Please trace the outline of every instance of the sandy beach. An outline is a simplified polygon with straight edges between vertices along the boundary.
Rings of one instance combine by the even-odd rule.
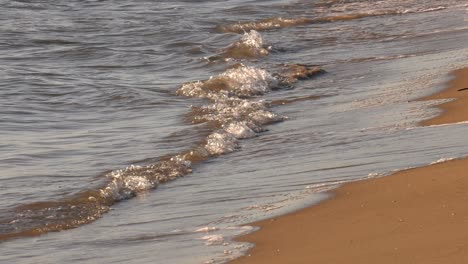
[[[424,126],[444,124],[455,123],[464,121],[468,120],[468,69],[464,68],[453,72],[450,74],[454,77],[448,84],[448,88],[439,93],[420,99],[423,100],[430,100],[445,99],[456,98],[456,100],[446,103],[437,106],[444,111],[440,115],[432,119],[427,120],[421,123]]]
[[[398,172],[390,176],[346,184],[334,191],[331,198],[319,204],[294,213],[251,224],[260,227],[259,231],[237,239],[254,243],[255,247],[245,256],[230,262],[234,264],[247,263],[397,263],[466,263],[468,259],[468,233],[464,232],[468,216],[468,159],[465,158]],[[468,78],[468,68],[453,72],[454,78],[448,84],[448,88],[423,100],[453,98],[457,99],[441,106],[443,112],[440,116],[423,122],[424,126],[459,122],[468,120]]]

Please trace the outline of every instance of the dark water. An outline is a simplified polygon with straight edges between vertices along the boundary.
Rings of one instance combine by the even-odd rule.
[[[296,209],[324,198],[323,191],[343,182],[384,174],[400,169],[467,155],[466,124],[420,128],[417,123],[438,113],[431,106],[438,102],[419,102],[413,100],[442,88],[450,70],[466,66],[468,35],[465,1],[237,1],[0,1],[0,198],[0,261],[15,263],[94,263],[98,262],[153,263],[218,263],[234,257],[246,250],[248,246],[231,242],[230,237],[251,230],[240,224]]]

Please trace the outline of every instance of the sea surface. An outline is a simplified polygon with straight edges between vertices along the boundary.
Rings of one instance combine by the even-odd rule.
[[[232,241],[232,237],[255,230],[249,223],[309,206],[326,198],[328,191],[346,182],[387,175],[395,171],[468,155],[468,123],[426,127],[418,126],[419,121],[436,116],[441,111],[434,107],[443,101],[421,101],[417,99],[443,89],[452,70],[468,66],[468,18],[466,1],[368,0],[255,1],[239,0],[86,1],[0,0],[0,263],[169,263],[180,264],[223,263],[245,253],[252,245]]]

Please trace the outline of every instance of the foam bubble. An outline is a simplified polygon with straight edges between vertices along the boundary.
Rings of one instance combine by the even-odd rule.
[[[220,99],[216,100],[213,104],[206,105],[195,109],[195,112],[193,118],[198,122],[213,121],[217,121],[223,124],[228,123],[232,121],[249,122],[253,122],[249,116],[253,113],[260,111],[267,111],[265,104],[261,101],[250,101],[245,99],[231,98],[226,99]]]
[[[249,32],[245,32],[239,40],[235,42],[225,49],[224,53],[223,53],[222,57],[227,58],[233,58],[237,59],[248,58],[253,58],[268,55],[268,50],[263,47],[264,43],[263,38],[259,32],[255,30],[250,30]]]
[[[146,166],[136,166],[132,165],[124,169],[112,171],[105,176],[111,181],[99,190],[100,197],[104,199],[110,199],[114,202],[134,197],[139,193],[156,187],[160,183],[169,181],[185,175],[191,172],[191,162],[185,159],[183,155],[175,155],[166,160],[161,161],[158,163]]]
[[[237,138],[240,139],[251,138],[256,136],[257,134],[244,122],[231,122],[233,123],[229,123],[225,128],[226,129],[224,130],[233,135]]]
[[[249,117],[254,123],[259,124],[267,124],[281,121],[284,119],[283,118],[272,112],[264,110],[259,110],[249,114]]]
[[[217,76],[211,77],[208,80],[192,82],[184,84],[177,90],[177,94],[192,97],[196,97],[209,98],[213,100],[228,97],[248,97],[256,95],[262,95],[278,85],[278,80],[267,71],[259,68],[241,65],[239,67],[226,70],[225,72]]]
[[[261,69],[247,66],[239,67],[238,68],[230,69],[223,73],[221,76],[230,80],[232,83],[230,88],[236,91],[236,94],[240,96],[245,96],[260,95],[270,91],[271,88],[278,86],[278,80],[271,75],[268,71]]]
[[[215,121],[219,128],[238,139],[254,137],[257,132],[263,132],[262,125],[283,120],[283,118],[268,110],[267,105],[264,101],[258,100],[249,100],[248,97],[263,94],[271,90],[271,88],[278,86],[278,80],[266,70],[248,66],[240,65],[239,67],[227,70],[221,74],[205,81],[201,81],[184,84],[177,93],[189,96],[202,97],[211,99],[212,103],[192,108],[191,118],[193,123],[200,123],[210,121]],[[221,146],[220,140],[215,135],[211,135],[207,140],[207,147],[205,147],[211,155],[234,151],[231,143],[228,147],[222,146],[224,150],[220,150]]]
[[[202,237],[201,239],[204,240],[206,245],[222,245],[224,242],[224,237],[221,235],[218,234],[214,235],[207,235]]]
[[[430,163],[430,165],[439,164],[437,163],[442,163],[456,159],[455,157],[451,157],[447,158],[441,158],[438,160]]]
[[[375,178],[383,176],[381,173],[373,172],[369,173],[368,172],[367,178]]]
[[[201,144],[183,152],[166,157],[155,163],[144,166],[131,165],[126,168],[112,171],[106,174],[107,181],[95,189],[83,191],[60,201],[32,203],[16,209],[18,213],[11,220],[11,234],[7,235],[13,237],[19,234],[39,234],[51,231],[57,231],[71,228],[94,221],[110,210],[110,206],[122,200],[131,198],[156,187],[160,184],[173,180],[186,175],[192,171],[191,166],[214,156],[232,152],[239,148],[238,139],[250,138],[265,130],[263,126],[269,123],[281,121],[285,119],[269,110],[270,105],[261,100],[255,100],[251,97],[262,95],[268,92],[273,88],[286,85],[284,79],[289,78],[294,81],[301,78],[305,78],[315,74],[316,70],[302,65],[291,67],[287,74],[277,74],[276,77],[266,70],[241,64],[205,81],[197,81],[184,84],[178,89],[177,94],[186,96],[208,98],[209,103],[201,106],[192,108],[192,117],[194,122],[210,122],[210,126],[213,130]],[[256,49],[262,47],[263,41],[257,31],[242,36],[241,42],[250,48]],[[205,239],[211,243],[218,241],[216,237]],[[198,231],[211,231],[215,229],[206,228]]]
[[[207,97],[207,94],[204,92],[203,87],[203,82],[201,81],[194,81],[196,82],[191,82],[183,84],[177,91],[178,96],[179,95],[182,95],[190,97]]]
[[[215,132],[211,134],[207,137],[207,142],[205,145],[205,147],[210,154],[213,155],[219,155],[232,152],[236,150],[238,147],[238,143],[236,138],[231,134],[221,130]]]
[[[220,229],[216,227],[211,227],[207,226],[205,227],[200,228],[194,231],[197,232],[210,232],[217,231]]]
[[[108,176],[112,178],[110,183],[104,188],[100,190],[101,196],[105,198],[109,198],[110,197],[115,200],[121,200],[130,198],[136,195],[138,192],[145,191],[154,187],[154,182],[151,182],[149,179],[142,176],[134,175],[126,175],[124,170],[117,170],[119,171],[114,171]]]
[[[232,230],[239,230],[243,232],[250,232],[256,229],[256,227],[252,226],[244,225],[246,226],[234,226],[228,227],[225,229]]]
[[[258,31],[254,30],[250,30],[248,33],[244,33],[244,35],[242,36],[240,41],[247,46],[254,48],[259,49],[263,48],[263,39],[261,35]]]

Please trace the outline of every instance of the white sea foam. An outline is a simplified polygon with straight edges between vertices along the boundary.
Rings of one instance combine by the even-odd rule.
[[[372,173],[368,173],[367,178],[373,178],[381,176],[381,174],[376,172],[370,172]]]
[[[267,71],[259,68],[241,65],[240,67],[226,70],[225,72],[219,75],[210,77],[208,80],[191,82],[183,84],[177,91],[177,94],[192,97],[196,97],[209,98],[213,100],[226,97],[227,96],[246,97],[263,94],[278,86],[278,80]]]
[[[253,58],[261,56],[264,56],[269,54],[268,50],[264,48],[264,43],[263,38],[261,34],[255,30],[250,30],[249,32],[245,32],[239,40],[233,43],[226,48],[221,56],[223,58],[226,60],[231,59],[238,59]],[[213,59],[218,59],[220,56],[214,56]]]
[[[451,123],[443,124],[434,125],[426,126],[427,127],[441,127],[448,126],[463,125],[468,124],[468,121],[462,121],[460,122]],[[417,128],[421,128],[421,127],[415,127]],[[422,127],[422,129],[423,128],[425,127]]]
[[[231,122],[223,129],[229,133],[233,135],[237,138],[240,139],[251,138],[256,136],[256,133],[244,122]]]
[[[220,229],[216,227],[205,226],[207,227],[203,227],[195,230],[195,232],[210,232],[217,231]]]
[[[231,134],[221,130],[219,131],[214,132],[207,137],[207,142],[205,146],[208,152],[212,155],[219,155],[232,152],[237,148],[238,148],[238,143],[236,138]]]
[[[255,123],[260,124],[266,124],[274,122],[282,121],[284,119],[283,118],[272,112],[264,110],[259,110],[249,114],[249,118]]]
[[[242,37],[241,36],[240,42],[250,47],[254,48],[259,49],[263,48],[263,38],[261,34],[258,31],[254,30],[250,30],[249,32],[245,32]]]
[[[236,94],[243,96],[250,96],[254,95],[263,94],[267,92],[272,88],[278,86],[278,80],[271,75],[268,71],[258,68],[248,66],[244,66],[228,70],[219,76],[229,79],[232,83],[231,89],[236,91]]]
[[[238,230],[244,232],[250,232],[256,229],[255,227],[251,226],[243,225],[245,226],[234,226],[228,227],[225,229],[230,230]]]
[[[448,8],[444,6],[437,6],[439,7],[434,7],[421,10],[420,12],[429,12],[443,10]]]
[[[250,134],[249,129],[256,132],[263,131],[260,128],[262,125],[282,120],[282,117],[268,110],[264,102],[260,101],[253,101],[245,99],[231,98],[219,99],[215,103],[203,106],[196,109],[196,113],[193,118],[198,122],[211,121],[216,121],[220,123],[224,129],[239,138],[251,137],[255,135],[251,133]],[[230,123],[234,123],[231,126]]]
[[[441,158],[438,160],[430,163],[430,165],[438,164],[439,163],[443,163],[449,161],[454,160],[457,158],[455,157],[451,157],[447,158]]]
[[[155,164],[147,166],[136,166],[132,165],[124,169],[112,171],[105,176],[111,181],[99,190],[101,198],[117,201],[130,198],[136,196],[137,194],[156,187],[159,183],[169,181],[185,175],[191,171],[191,162],[182,155],[176,155],[167,160],[165,160]]]
[[[176,155],[172,157],[171,157],[170,161],[171,161],[175,163],[183,166],[187,168],[190,168],[191,166],[191,162],[187,160],[181,155]]]
[[[203,146],[209,156],[214,156],[232,152],[239,147],[237,139],[242,139],[254,137],[263,130],[262,126],[266,124],[283,120],[283,118],[268,110],[266,103],[260,100],[254,100],[248,99],[252,96],[259,95],[269,92],[273,88],[279,85],[279,81],[271,74],[267,71],[262,69],[243,65],[238,67],[229,69],[222,73],[207,80],[187,83],[183,85],[178,89],[177,93],[181,95],[196,97],[201,97],[210,99],[212,103],[196,107],[192,107],[192,122],[197,123],[212,121],[219,126],[217,130],[212,133],[206,138],[206,142]],[[257,44],[261,46],[261,40],[257,40],[258,35],[254,32],[246,35],[244,40],[256,47]],[[252,37],[252,43],[248,42],[250,37]],[[191,155],[189,152],[183,156]],[[190,163],[184,166],[189,167]]]
[[[185,96],[192,97],[206,97],[209,95],[202,89],[203,85],[203,82],[201,81],[194,81],[196,82],[191,82],[183,84],[178,90],[177,93]]]
[[[201,237],[201,240],[204,240],[206,245],[222,245],[224,242],[225,241],[223,236],[218,234],[213,234],[215,235],[208,235]]]
[[[239,67],[227,70],[223,73],[207,80],[188,83],[183,85],[178,91],[178,93],[188,96],[202,97],[211,99],[212,103],[196,107],[192,107],[192,120],[196,123],[214,121],[220,125],[220,130],[210,135],[204,148],[208,151],[210,155],[218,155],[234,151],[237,147],[237,143],[234,139],[241,139],[254,137],[259,132],[263,131],[262,125],[283,120],[283,118],[269,110],[265,102],[260,100],[252,100],[248,97],[263,94],[271,90],[271,88],[278,86],[278,80],[266,70],[243,65]]]
[[[145,177],[136,175],[126,175],[126,170],[118,170],[110,173],[109,177],[113,180],[104,188],[100,190],[101,196],[105,198],[111,197],[115,200],[121,200],[130,198],[136,195],[136,193],[147,190],[153,188],[155,184]]]

